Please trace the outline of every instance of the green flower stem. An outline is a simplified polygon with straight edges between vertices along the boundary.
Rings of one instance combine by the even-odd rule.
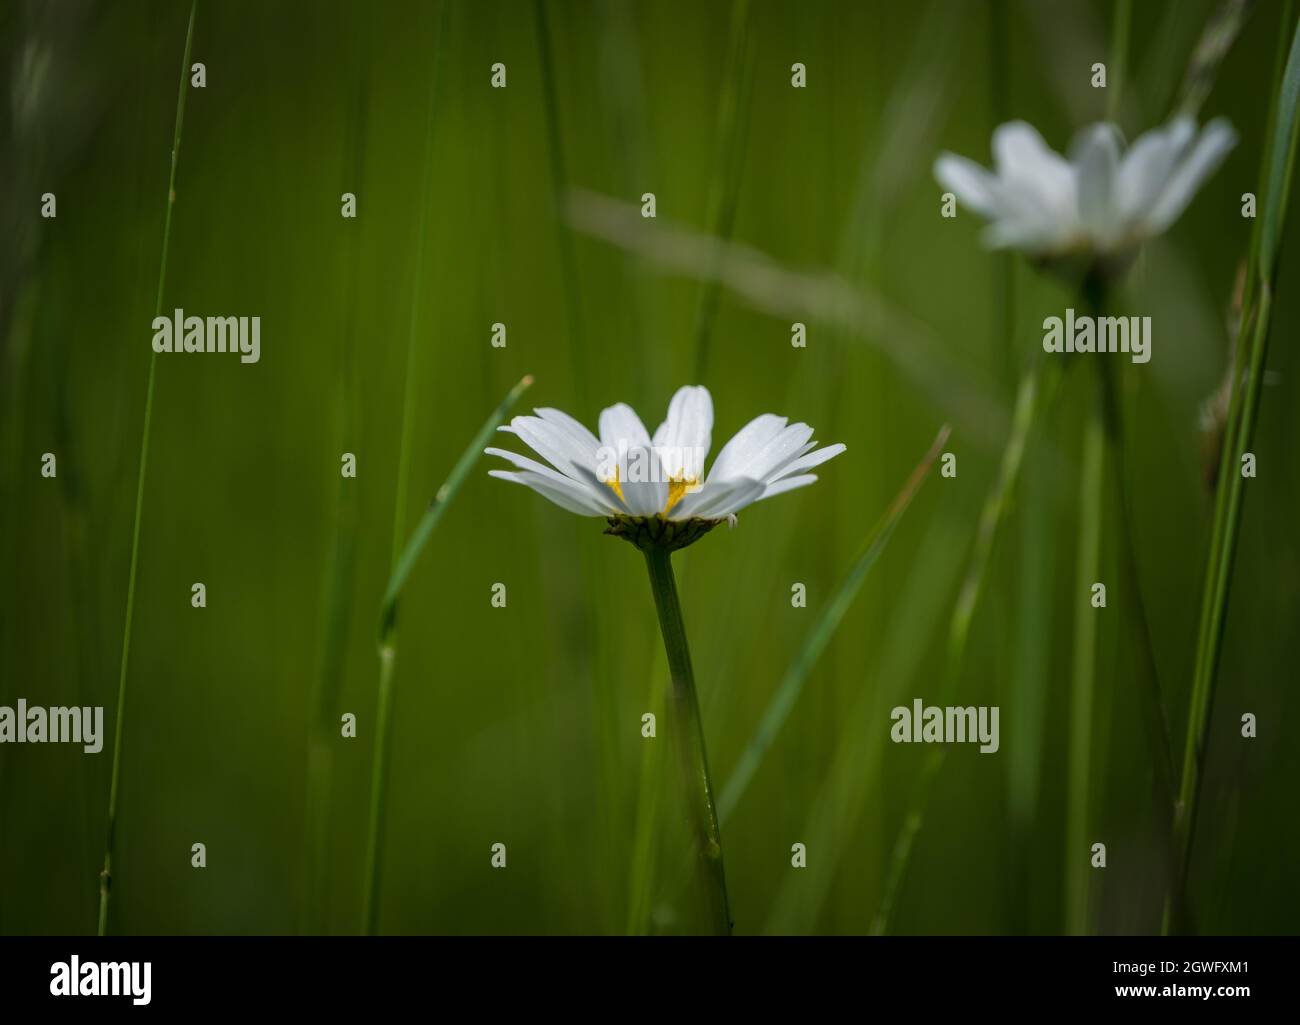
[[[115,846],[130,645],[141,530],[141,522],[155,385],[157,352],[152,352],[150,358],[141,441],[132,539],[116,708],[104,863],[101,871],[97,933],[106,936]],[[166,278],[172,217],[175,200],[176,170],[180,148],[197,4],[194,0],[189,17],[180,75],[170,165],[167,203],[165,211],[160,265],[156,296],[155,317],[161,315]]]
[[[1140,689],[1149,742],[1160,796],[1172,809],[1177,777],[1169,728],[1160,684],[1149,620],[1141,589],[1131,519],[1134,506],[1129,491],[1124,441],[1125,433],[1118,381],[1119,369],[1108,362],[1101,367],[1104,422],[1108,448],[1118,492],[1120,529],[1122,587],[1127,601],[1131,597],[1143,660],[1143,685]]]
[[[1100,576],[1101,520],[1104,512],[1105,418],[1101,392],[1097,391],[1085,429],[1080,482],[1080,542],[1077,554],[1074,629],[1071,688],[1067,786],[1066,901],[1066,925],[1070,934],[1079,935],[1088,933],[1089,863],[1084,853],[1088,850],[1089,800],[1098,610],[1091,605],[1090,589]]]
[[[674,739],[681,755],[683,775],[696,833],[697,853],[715,883],[715,911],[720,935],[730,935],[732,924],[726,885],[721,839],[708,764],[705,740],[683,618],[671,564],[671,551],[661,547],[645,547],[644,552],[665,646],[672,684],[669,699],[676,735]]]

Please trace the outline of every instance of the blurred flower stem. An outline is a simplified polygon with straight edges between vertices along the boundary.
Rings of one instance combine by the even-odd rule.
[[[157,350],[151,352],[146,390],[138,472],[134,518],[116,708],[104,863],[100,875],[100,891],[97,933],[106,936],[115,846],[130,646],[141,530],[141,522],[155,385]],[[173,208],[175,204],[175,182],[182,132],[197,4],[197,0],[193,0],[189,17],[180,73],[164,222],[160,265],[156,296],[155,317],[161,315],[165,287]]]
[[[1079,543],[1076,562],[1076,585],[1072,603],[1074,614],[1067,781],[1066,870],[1066,931],[1073,936],[1088,933],[1089,878],[1090,866],[1088,855],[1092,730],[1099,608],[1093,606],[1092,587],[1100,578],[1101,524],[1104,512],[1105,428],[1100,388],[1092,400],[1084,432],[1079,491]]]
[[[668,701],[672,715],[675,735],[673,739],[681,757],[683,779],[696,833],[697,854],[714,883],[714,914],[717,919],[717,933],[730,935],[732,923],[726,884],[721,840],[696,689],[680,602],[671,565],[671,552],[666,548],[650,546],[644,552],[668,661],[672,683]]]

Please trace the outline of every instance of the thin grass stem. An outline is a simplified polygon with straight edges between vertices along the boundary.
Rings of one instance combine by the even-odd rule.
[[[586,353],[578,285],[577,263],[572,231],[563,215],[567,175],[559,113],[559,102],[554,59],[551,46],[546,0],[535,0],[538,52],[541,74],[551,175],[553,215],[555,220],[565,298],[569,323],[569,341],[579,405],[585,405],[588,397]]]
[[[97,931],[100,936],[107,935],[110,896],[112,886],[120,792],[122,756],[130,647],[140,544],[142,513],[156,376],[157,351],[150,354],[141,439],[130,559],[116,707],[104,862],[100,873],[98,922]],[[176,109],[155,308],[155,318],[161,315],[166,280],[177,167],[182,135],[189,70],[198,0],[193,0],[189,17],[181,66]]]
[[[928,475],[948,438],[951,429],[944,425],[921,460],[864,542],[860,551],[833,596],[812,627],[798,653],[786,671],[753,736],[748,743],[720,796],[718,810],[720,821],[725,821],[738,804],[763,759],[788,717],[812,670],[846,614],[867,575],[886,547],[898,523]]]
[[[340,476],[337,485],[334,530],[329,554],[321,657],[312,685],[311,718],[308,734],[307,787],[304,839],[307,865],[300,919],[301,929],[308,934],[325,932],[329,922],[329,828],[333,797],[334,755],[337,732],[337,708],[353,604],[359,495],[354,482]],[[347,243],[347,290],[339,383],[340,439],[344,448],[355,435],[359,421],[358,377],[355,368],[358,274],[360,235],[354,222]],[[368,39],[362,44],[346,142],[343,190],[361,192],[367,124],[368,84],[366,68],[369,52]],[[365,38],[365,26],[358,23],[358,32]]]
[[[1110,58],[1109,77],[1107,92],[1107,119],[1113,122],[1118,120],[1120,104],[1127,77],[1128,46],[1132,8],[1131,0],[1115,0],[1113,15],[1109,53]]]
[[[1047,360],[1036,358],[1022,375],[1012,416],[1012,427],[1004,448],[997,477],[983,505],[968,568],[956,600],[949,627],[946,668],[939,704],[949,705],[958,687],[972,617],[983,588],[993,543],[1007,510],[1019,476],[1027,440],[1040,410],[1049,404],[1060,378],[1059,362]],[[916,836],[922,827],[929,793],[944,760],[942,745],[934,747],[914,782],[913,792],[883,880],[881,903],[872,924],[873,935],[887,932]]]
[[[741,183],[753,88],[753,39],[750,0],[733,0],[727,62],[719,105],[716,165],[710,188],[708,226],[710,234],[715,240],[715,261],[721,261],[726,243],[732,238]],[[721,286],[716,272],[702,280],[695,324],[695,381],[703,380],[708,369],[713,325],[719,304]]]
[[[1245,490],[1241,468],[1243,455],[1249,450],[1257,416],[1270,328],[1273,288],[1294,165],[1300,107],[1300,25],[1293,33],[1289,55],[1281,78],[1265,158],[1267,168],[1260,220],[1253,238],[1247,293],[1234,360],[1230,406],[1218,478],[1215,513],[1212,525],[1181,780],[1173,821],[1172,863],[1162,930],[1183,931],[1189,927],[1188,882],[1204,760]],[[1283,10],[1284,28],[1290,24],[1291,4]],[[1249,349],[1240,343],[1249,338]]]
[[[445,40],[449,3],[443,0],[432,62],[422,171],[420,179],[420,199],[404,378],[404,387],[391,546],[390,577],[397,571],[404,546],[409,473],[409,461],[414,409],[413,393],[416,376],[413,369],[418,346],[419,302],[426,258],[428,210],[432,190],[433,148],[437,114],[437,92]],[[365,890],[362,921],[365,934],[373,934],[377,924],[378,909],[377,900],[381,877],[383,828],[386,811],[387,776],[397,641],[394,598],[391,604],[392,613],[381,631],[378,651],[380,664],[371,777],[371,789],[365,860]],[[390,601],[385,596],[385,611],[390,609]]]

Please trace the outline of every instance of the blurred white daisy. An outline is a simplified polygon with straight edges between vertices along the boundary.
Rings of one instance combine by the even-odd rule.
[[[1198,132],[1193,118],[1182,115],[1165,126],[1144,133],[1124,153],[1118,127],[1109,123],[1094,124],[1076,135],[1067,159],[1049,148],[1035,128],[1021,120],[1002,124],[993,133],[994,172],[968,159],[945,152],[936,159],[934,175],[962,204],[990,221],[983,238],[991,248],[1016,248],[1043,260],[1083,254],[1106,262],[1131,255],[1142,242],[1165,231],[1181,215],[1200,186],[1213,173],[1236,142],[1236,134],[1225,119],[1215,119]]]
[[[788,424],[787,418],[766,413],[753,419],[722,447],[706,477],[703,467],[711,444],[714,408],[707,388],[687,385],[674,394],[665,420],[651,437],[634,410],[622,403],[606,408],[599,417],[599,438],[569,414],[550,408],[535,409],[536,416],[517,416],[499,430],[514,434],[551,465],[496,447],[485,451],[510,461],[516,470],[490,470],[491,476],[524,484],[565,509],[580,515],[610,518],[611,532],[639,543],[681,548],[753,502],[813,483],[818,477],[808,471],[845,450],[843,443],[817,449],[812,428],[803,423]]]

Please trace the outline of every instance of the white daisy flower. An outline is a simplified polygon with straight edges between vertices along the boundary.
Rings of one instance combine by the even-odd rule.
[[[1042,260],[1078,255],[1121,264],[1142,242],[1169,229],[1236,142],[1236,134],[1225,119],[1215,119],[1198,132],[1193,118],[1181,115],[1165,126],[1144,133],[1123,154],[1119,129],[1111,123],[1098,123],[1081,131],[1071,146],[1068,160],[1049,148],[1035,128],[1020,120],[1002,124],[993,133],[994,172],[989,172],[971,160],[945,152],[935,161],[934,175],[964,205],[989,220],[984,239],[991,248],[1016,248]]]
[[[737,511],[760,500],[813,483],[818,477],[809,471],[845,450],[843,443],[817,449],[812,428],[803,423],[788,424],[787,418],[765,413],[752,420],[721,448],[706,477],[703,469],[712,439],[713,411],[711,396],[704,386],[684,386],[672,397],[666,419],[651,437],[634,410],[622,402],[601,411],[598,437],[566,412],[548,408],[535,409],[536,416],[517,416],[499,430],[515,434],[551,465],[496,447],[485,450],[514,464],[515,470],[492,470],[489,475],[528,486],[561,507],[580,515],[609,518],[611,533],[628,538],[639,546],[684,547],[723,521],[733,521]]]

